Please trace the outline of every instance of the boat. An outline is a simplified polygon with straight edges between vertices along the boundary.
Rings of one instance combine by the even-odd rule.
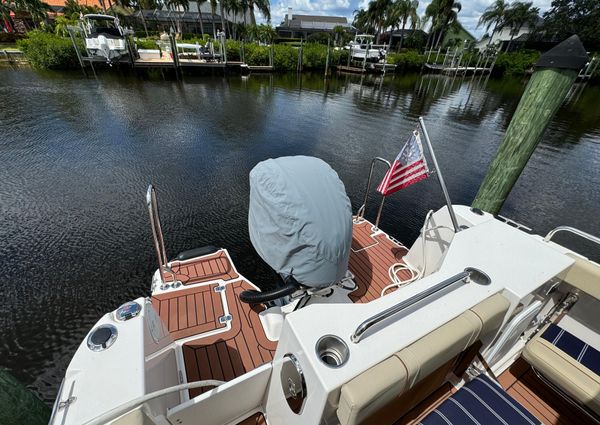
[[[80,24],[85,40],[85,46],[89,56],[92,57],[104,58],[107,63],[111,64],[118,61],[129,54],[126,37],[133,32],[123,28],[120,24],[118,17],[108,15],[96,14],[88,14],[80,16]]]
[[[596,317],[600,298],[600,265],[554,240],[556,233],[568,233],[599,244],[600,238],[564,225],[541,237],[514,221],[461,204],[426,213],[419,236],[407,246],[366,218],[370,180],[362,207],[354,214],[344,186],[334,169],[320,159],[298,156],[271,159],[258,163],[250,173],[249,238],[258,255],[273,269],[276,283],[260,282],[263,289],[241,274],[227,248],[207,246],[168,256],[154,186],[147,188],[146,199],[158,266],[150,281],[150,296],[140,296],[103,315],[88,333],[71,360],[56,399],[50,424],[335,424],[352,425],[362,423],[484,424],[596,423],[600,410],[600,331]]]
[[[368,63],[384,63],[387,55],[387,51],[384,45],[374,45],[374,36],[366,34],[357,34],[353,40],[345,48],[349,50],[351,59],[357,61],[365,62],[365,56]]]

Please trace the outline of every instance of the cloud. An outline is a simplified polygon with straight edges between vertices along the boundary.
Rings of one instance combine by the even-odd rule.
[[[353,19],[353,11],[367,7],[369,0],[279,0],[271,3],[272,24],[276,26],[282,22],[290,6],[293,14],[327,15],[347,17],[350,23]],[[485,28],[477,28],[477,23],[481,15],[484,11],[494,0],[461,0],[462,9],[459,15],[459,20],[465,28],[478,38],[482,36],[485,32]],[[532,0],[535,7],[539,7],[541,15],[550,8],[551,0]],[[425,8],[432,0],[420,0],[419,5],[418,12],[421,17],[424,14]]]

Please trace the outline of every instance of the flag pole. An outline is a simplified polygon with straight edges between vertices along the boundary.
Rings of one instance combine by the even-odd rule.
[[[431,143],[423,118],[424,117],[419,117],[419,123],[421,128],[429,151],[435,168],[437,177],[446,201],[447,206],[449,213],[455,232],[455,233],[459,233],[460,229],[446,186],[433,149]]]

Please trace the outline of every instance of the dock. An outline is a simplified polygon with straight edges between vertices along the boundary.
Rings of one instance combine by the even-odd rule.
[[[0,51],[0,64],[17,65],[24,64],[28,63],[28,62],[23,53],[19,50],[8,50],[4,49]]]
[[[448,47],[444,53],[441,48],[424,52],[426,57],[424,62],[423,69],[434,73],[439,73],[452,75],[483,74],[491,74],[495,64],[497,56],[497,51],[470,52],[466,49],[459,49],[457,46],[453,51]],[[443,63],[439,62],[443,56]],[[474,67],[472,62],[475,62]]]

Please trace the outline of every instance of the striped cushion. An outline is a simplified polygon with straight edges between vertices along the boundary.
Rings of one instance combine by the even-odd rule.
[[[600,352],[575,336],[555,324],[550,324],[541,337],[551,343],[556,347],[598,375],[600,375]]]
[[[485,425],[538,425],[542,423],[510,396],[497,384],[484,375],[480,375],[465,385],[457,392],[422,420],[421,424],[428,425],[466,425],[470,424]]]

